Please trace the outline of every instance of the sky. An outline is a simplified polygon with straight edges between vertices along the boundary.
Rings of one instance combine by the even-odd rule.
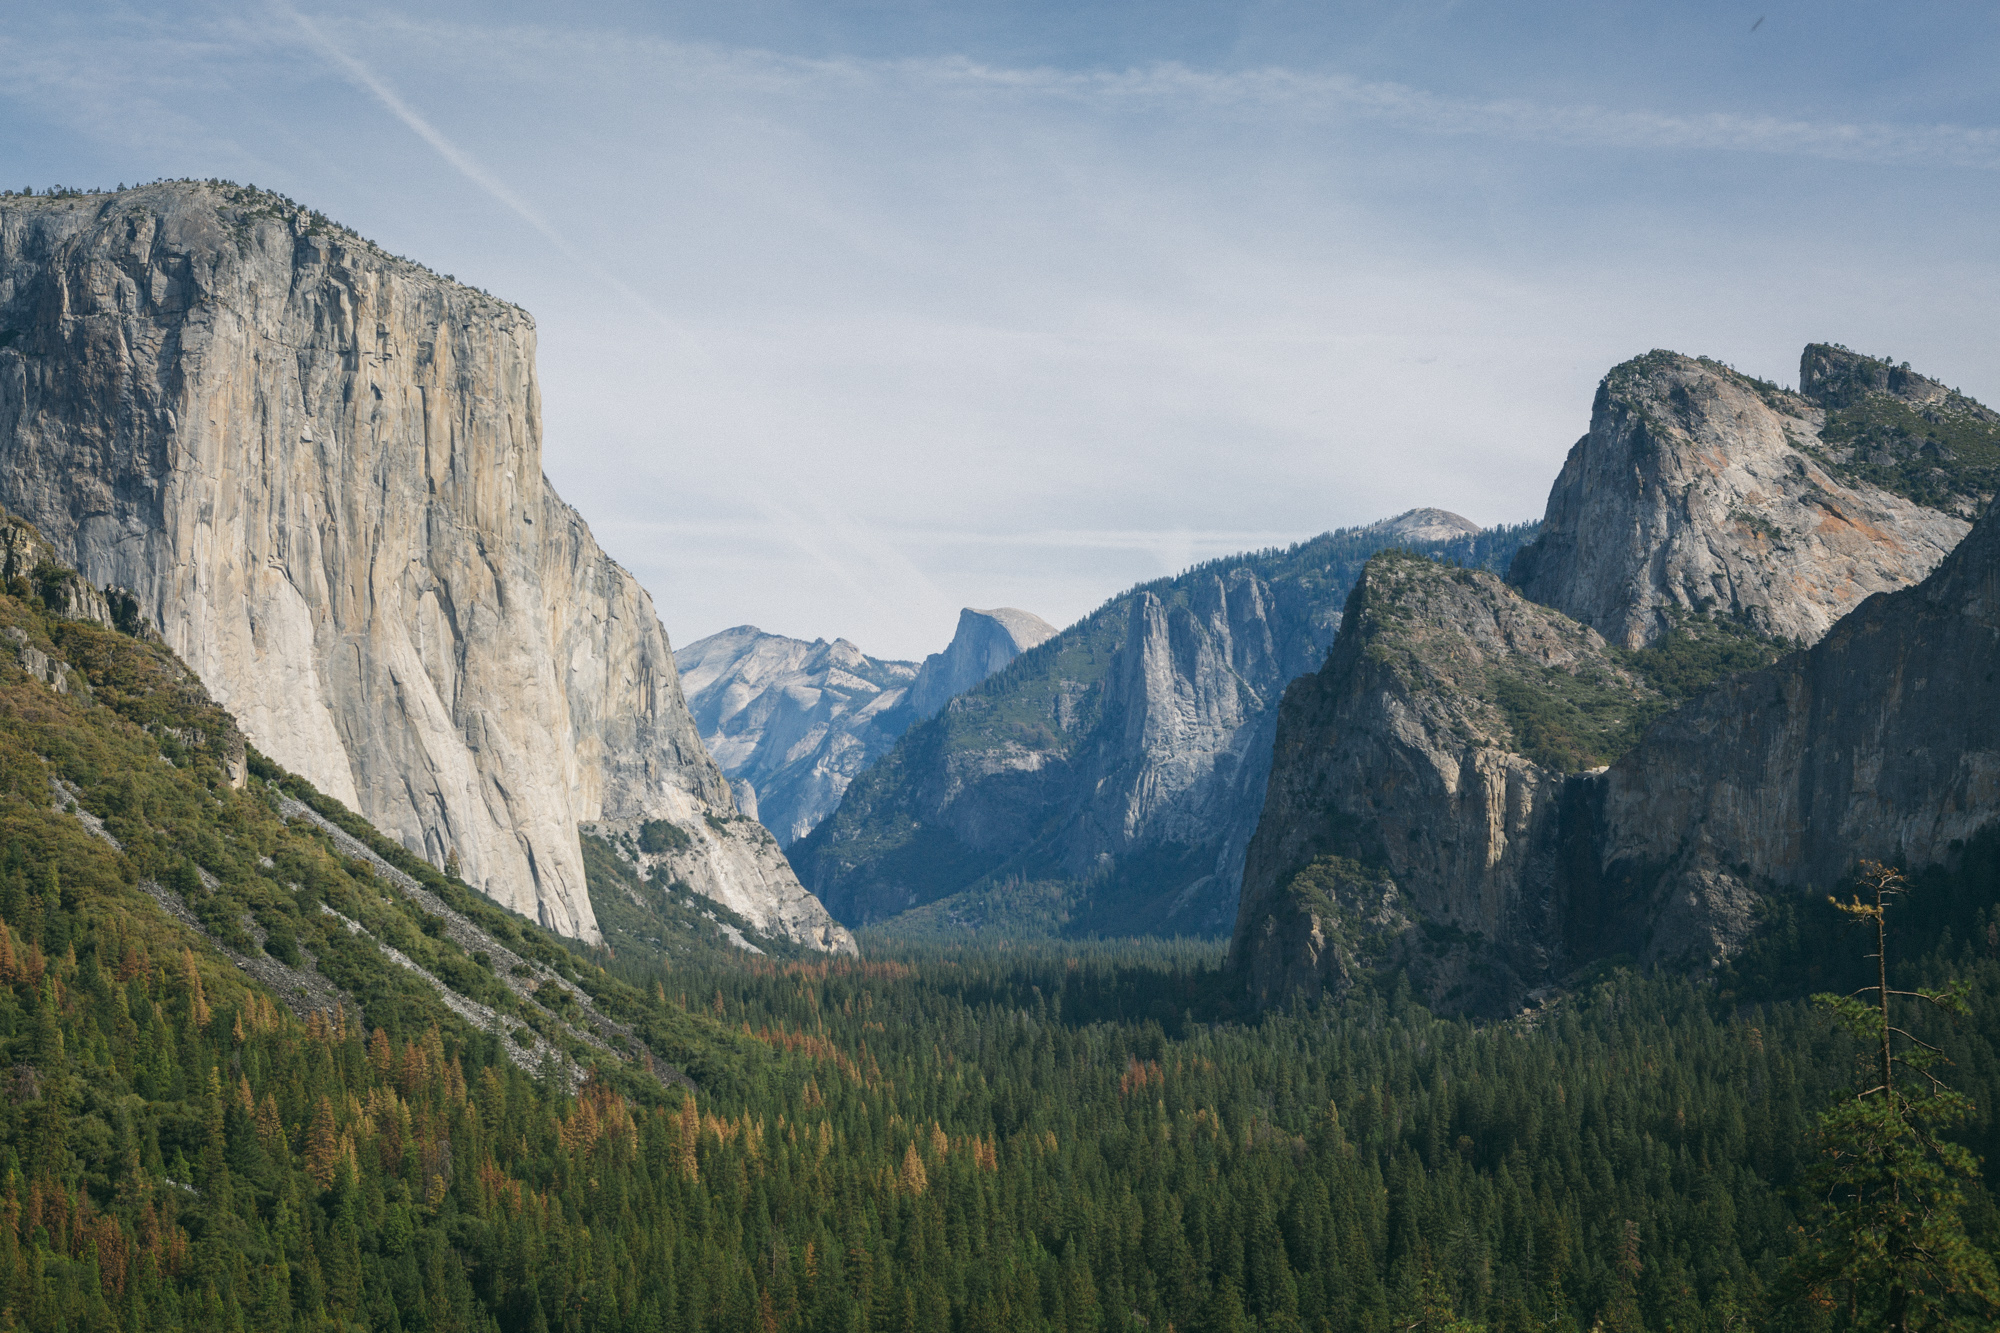
[[[1435,504],[1487,524],[1534,518],[1608,368],[1656,346],[1705,355],[1788,385],[1808,340],[1893,356],[1989,402],[1999,402],[2000,6],[1772,1],[1721,3],[864,2],[355,4],[0,0],[0,185],[110,186],[167,176],[222,177],[282,191],[396,251],[527,307],[537,318],[547,476],[649,591],[677,645],[738,624],[909,659],[943,648],[961,606],[1019,606],[1066,625],[1127,586],[1208,559]]]

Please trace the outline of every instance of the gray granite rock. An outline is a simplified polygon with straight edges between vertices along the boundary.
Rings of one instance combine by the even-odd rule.
[[[836,813],[789,850],[803,878],[845,922],[874,924],[918,909],[895,928],[950,936],[983,929],[1212,935],[1226,932],[1235,918],[1245,850],[1262,806],[1279,699],[1289,681],[1320,666],[1353,580],[1371,553],[1411,545],[1460,562],[1506,561],[1524,535],[1520,529],[1485,530],[1440,510],[1419,510],[1392,520],[1330,533],[1294,547],[1223,559],[1129,591],[1034,649],[908,732],[884,758],[853,782]]]
[[[985,610],[965,608],[949,647],[918,664],[869,657],[846,640],[805,642],[740,625],[675,651],[690,707],[709,751],[731,781],[739,808],[761,820],[786,848],[805,836],[836,809],[852,778],[885,753],[912,724],[933,715],[955,696],[985,680],[1057,632],[1034,614],[1012,608]]]
[[[786,847],[807,833],[836,808],[851,779],[892,745],[912,718],[904,699],[917,672],[916,664],[871,658],[846,640],[805,642],[741,625],[675,650],[689,707],[711,755],[731,780],[739,808],[756,816]]]
[[[1615,733],[1623,711],[1638,717],[1658,694],[1617,661],[1597,632],[1524,597],[1490,572],[1450,568],[1419,556],[1391,552],[1371,559],[1347,604],[1340,635],[1320,672],[1294,682],[1283,697],[1263,814],[1248,848],[1231,958],[1252,1002],[1261,1007],[1302,994],[1342,993],[1354,980],[1358,956],[1373,952],[1411,970],[1420,994],[1433,1003],[1468,1009],[1504,1009],[1551,965],[1560,920],[1551,888],[1566,775],[1530,759],[1532,711],[1521,699],[1589,696],[1598,726]],[[1420,924],[1430,932],[1428,950],[1403,937]]]
[[[1649,959],[1705,963],[1728,957],[1750,933],[1758,898],[1766,892],[1830,892],[1859,858],[1896,863],[1911,871],[1952,861],[1960,846],[2000,818],[2000,511],[1994,508],[1921,586],[1867,599],[1816,644],[1767,670],[1730,680],[1652,727],[1638,746],[1581,790],[1564,892],[1570,949],[1579,954],[1626,953]]]
[[[908,691],[908,705],[914,721],[933,717],[948,701],[1000,671],[1022,653],[1054,636],[1058,631],[1035,614],[1014,608],[979,609],[963,608],[952,640],[943,652],[926,657]]]
[[[1840,480],[1820,436],[1827,410],[1817,402],[1750,379],[1716,362],[1657,351],[1614,368],[1598,388],[1588,433],[1572,448],[1552,489],[1540,538],[1521,553],[1509,577],[1529,596],[1592,626],[1614,643],[1636,648],[1664,634],[1675,610],[1713,609],[1742,618],[1762,632],[1810,643],[1870,594],[1909,586],[1923,578],[1968,531],[1965,520],[1852,476]]]
[[[1344,991],[1371,969],[1401,969],[1434,1005],[1500,1012],[1583,962],[1612,955],[1701,968],[1729,956],[1747,937],[1764,894],[1829,890],[1859,857],[1937,864],[2000,817],[2000,517],[1989,511],[1969,538],[1960,514],[1989,478],[1977,456],[2000,417],[1903,368],[1821,345],[1807,348],[1800,398],[1707,361],[1658,352],[1615,369],[1598,392],[1590,433],[1570,452],[1539,537],[1513,561],[1512,586],[1404,556],[1377,557],[1358,585],[1325,668],[1286,691],[1265,806],[1248,858],[1231,959],[1252,1004]],[[1671,713],[1619,650],[1653,643],[1696,611],[1810,645],[1763,671],[1727,678]],[[1600,767],[1547,760],[1557,734],[1570,749],[1601,747]],[[1900,492],[1941,497],[1938,509]]]
[[[735,815],[731,794],[688,716],[666,636],[643,589],[604,552],[544,479],[534,323],[525,311],[397,258],[287,201],[251,190],[177,182],[110,194],[0,200],[0,503],[27,517],[93,585],[117,585],[262,749],[439,865],[454,852],[468,882],[565,934],[596,937],[577,830],[586,820],[631,827],[652,813]],[[740,839],[712,845],[715,879],[785,885],[789,876]]]

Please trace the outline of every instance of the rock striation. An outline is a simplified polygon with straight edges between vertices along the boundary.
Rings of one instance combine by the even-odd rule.
[[[906,698],[917,671],[915,664],[871,658],[845,639],[802,641],[741,625],[675,650],[675,659],[692,714],[711,755],[730,780],[740,809],[769,828],[783,847],[797,841],[831,813],[854,776],[889,748],[911,720]]]
[[[1401,971],[1432,1004],[1499,1013],[1583,963],[1613,955],[1702,966],[1727,957],[1747,938],[1761,894],[1830,888],[1859,856],[1925,866],[2000,819],[2000,727],[1990,678],[2000,642],[2000,521],[1990,513],[1968,539],[1958,512],[1981,492],[1987,411],[1902,368],[1820,344],[1806,349],[1800,397],[1702,360],[1655,352],[1611,373],[1552,493],[1541,536],[1514,559],[1509,585],[1394,553],[1367,565],[1324,669],[1292,685],[1280,710],[1266,805],[1249,853],[1230,960],[1252,1004],[1344,992],[1374,972]]]
[[[287,200],[231,186],[173,182],[110,194],[0,200],[0,501],[28,518],[93,585],[116,585],[263,750],[438,865],[455,856],[467,882],[567,935],[597,937],[577,833],[584,821],[631,826],[652,815],[736,814],[729,790],[688,716],[666,636],[645,593],[544,480],[533,320],[520,309],[399,259]],[[713,847],[716,878],[790,878],[748,843],[726,839]]]
[[[881,761],[854,780],[836,813],[790,850],[801,877],[843,921],[856,925],[897,919],[898,931],[956,934],[984,928],[1031,932],[1218,934],[1234,917],[1245,849],[1262,807],[1278,701],[1288,681],[1317,667],[1340,622],[1341,606],[1367,556],[1386,547],[1413,546],[1469,563],[1504,565],[1528,534],[1524,529],[1480,530],[1458,519],[1443,540],[1413,534],[1439,528],[1438,510],[1331,534],[1295,547],[1222,560],[1131,590],[1035,648],[907,733]]]
[[[1708,360],[1658,350],[1614,368],[1598,388],[1588,433],[1572,448],[1552,489],[1539,539],[1521,553],[1509,576],[1531,599],[1556,607],[1624,647],[1639,647],[1666,634],[1676,612],[1714,610],[1741,619],[1766,634],[1809,643],[1870,594],[1911,585],[1925,576],[1965,534],[1966,520],[1900,492],[1932,493],[1840,465],[1828,437],[1829,409],[1811,397],[1791,394]],[[1801,382],[1823,397],[1834,377],[1820,371],[1827,348],[1808,347]],[[1887,392],[1850,383],[1856,400],[1887,398]]]
[[[1768,892],[1831,892],[1858,858],[1897,863],[1911,871],[1952,861],[1962,845],[2000,820],[2000,509],[1992,508],[1960,546],[1918,587],[1869,598],[1814,645],[1764,671],[1732,679],[1653,726],[1636,748],[1580,788],[1566,863],[1566,941],[1578,957],[1622,953],[1657,961],[1707,963],[1728,957],[1751,933],[1758,898]]]
[[[908,703],[912,721],[933,717],[952,699],[1008,666],[1018,656],[1054,636],[1058,631],[1035,614],[1014,608],[981,609],[963,608],[952,640],[943,652],[926,657],[909,688]]]
[[[1340,634],[1321,671],[1292,683],[1279,710],[1271,774],[1259,825],[1248,849],[1231,955],[1253,1002],[1261,1006],[1295,995],[1345,994],[1366,970],[1395,963],[1408,968],[1419,991],[1435,1002],[1478,1010],[1501,1009],[1550,968],[1560,917],[1553,889],[1565,774],[1544,734],[1558,728],[1584,746],[1572,762],[1586,765],[1635,730],[1658,707],[1659,691],[1618,658],[1596,631],[1526,599],[1488,571],[1452,568],[1411,553],[1384,553],[1369,561],[1347,604]]]

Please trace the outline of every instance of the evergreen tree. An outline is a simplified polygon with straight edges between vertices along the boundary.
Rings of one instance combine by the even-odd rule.
[[[1821,1157],[1806,1176],[1814,1204],[1806,1243],[1792,1262],[1790,1288],[1830,1316],[1836,1327],[1873,1330],[1990,1329],[2000,1309],[2000,1288],[1992,1258],[1971,1243],[1962,1218],[1966,1183],[1978,1180],[1978,1166],[1968,1149],[1944,1136],[1967,1119],[1972,1104],[1931,1072],[1946,1060],[1940,1048],[1896,1025],[1891,1002],[1917,1000],[1957,1015],[1966,1011],[1962,985],[1939,992],[1897,989],[1890,986],[1887,909],[1906,888],[1901,872],[1877,862],[1863,862],[1860,875],[1867,894],[1834,906],[1874,931],[1876,981],[1851,995],[1814,997],[1864,1048],[1862,1087],[1822,1115],[1818,1127]]]

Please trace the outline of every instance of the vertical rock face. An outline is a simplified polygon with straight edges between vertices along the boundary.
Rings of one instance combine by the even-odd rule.
[[[1761,893],[1828,887],[1860,856],[1924,866],[2000,818],[2000,713],[1993,672],[2000,659],[2000,520],[1989,514],[1969,539],[1960,515],[1987,493],[2000,452],[2000,417],[1905,368],[1816,344],[1802,363],[1803,398],[1708,362],[1659,352],[1617,368],[1599,389],[1590,432],[1569,454],[1539,537],[1513,560],[1510,587],[1397,555],[1370,562],[1325,668],[1286,693],[1266,804],[1249,856],[1231,958],[1254,1003],[1343,990],[1374,969],[1401,968],[1431,1002],[1453,1008],[1504,1009],[1537,979],[1610,954],[1707,965],[1742,944]],[[1775,638],[1815,643],[1771,665]]]
[[[733,811],[730,794],[687,714],[666,636],[645,594],[544,481],[532,321],[523,311],[404,262],[284,200],[237,188],[173,183],[112,194],[0,202],[0,501],[27,517],[94,583],[119,585],[261,748],[438,863],[454,852],[468,883],[565,933],[596,936],[576,830],[583,821],[633,822],[653,812]],[[747,860],[755,861],[754,849],[721,847],[715,855]]]
[[[760,820],[787,847],[808,832],[833,811],[853,777],[890,747],[911,720],[905,700],[918,668],[912,663],[872,659],[846,640],[805,642],[742,625],[677,649],[675,659],[693,716],[711,755],[730,779],[740,808]]]
[[[1918,582],[1965,535],[1965,520],[1915,500],[1834,460],[1839,448],[1822,437],[1830,415],[1821,403],[1745,377],[1716,362],[1656,351],[1615,368],[1598,388],[1589,431],[1572,449],[1553,488],[1539,540],[1522,552],[1509,577],[1529,596],[1592,626],[1614,643],[1636,648],[1665,634],[1676,611],[1716,609],[1769,634],[1809,643],[1868,595]],[[1872,386],[1852,388],[1857,401],[1877,396]],[[1808,390],[1826,384],[1828,376],[1808,373]]]
[[[689,704],[708,749],[731,781],[739,806],[765,823],[786,847],[802,838],[835,810],[853,778],[886,751],[914,723],[937,712],[950,698],[980,683],[1056,632],[1037,616],[1016,609],[964,609],[948,649],[916,664],[871,658],[846,640],[805,642],[739,626],[675,652]]]
[[[1421,556],[1388,552],[1371,560],[1349,600],[1339,637],[1319,673],[1294,682],[1284,696],[1265,804],[1247,858],[1231,957],[1256,1004],[1346,990],[1372,959],[1409,965],[1420,992],[1434,1002],[1472,1009],[1502,1008],[1546,969],[1557,916],[1552,890],[1564,773],[1521,752],[1546,750],[1546,733],[1558,727],[1582,748],[1575,762],[1587,763],[1637,725],[1657,703],[1657,691],[1617,661],[1597,632],[1522,597],[1490,572],[1448,568]],[[1420,950],[1406,936],[1418,925],[1431,948]]]
[[[2000,509],[1990,512],[1930,578],[1916,588],[1868,599],[1813,646],[1766,670],[1731,680],[1653,726],[1639,745],[1586,787],[1575,822],[1567,928],[1573,950],[1702,963],[1728,956],[1749,934],[1757,895],[1767,890],[1829,892],[1856,859],[1880,859],[1914,869],[1951,860],[1958,845],[2000,819]]]
[[[1294,548],[1221,561],[1130,591],[1039,646],[905,735],[879,763],[854,781],[837,812],[791,851],[803,878],[844,921],[874,923],[920,908],[910,928],[953,931],[988,926],[1037,931],[1221,933],[1234,918],[1244,853],[1263,801],[1278,700],[1287,682],[1317,666],[1339,623],[1341,605],[1367,556],[1385,547],[1412,544],[1473,563],[1506,561],[1525,535],[1520,529],[1482,532],[1463,520],[1443,524],[1444,539],[1413,535],[1398,521],[1332,533]],[[1414,530],[1438,529],[1440,510],[1413,516]]]
[[[1001,670],[1022,653],[1056,635],[1056,629],[1032,613],[1013,608],[985,610],[963,608],[952,640],[944,652],[926,657],[909,689],[908,702],[913,721],[935,716],[948,701]]]

